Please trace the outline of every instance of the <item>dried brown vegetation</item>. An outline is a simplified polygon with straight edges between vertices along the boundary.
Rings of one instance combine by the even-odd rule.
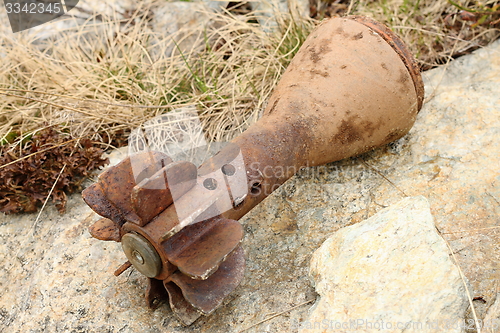
[[[68,136],[57,132],[52,128],[47,128],[27,138],[22,139],[17,148],[13,149],[5,144],[0,147],[0,212],[6,213],[33,212],[37,210],[49,196],[60,212],[64,212],[66,203],[66,195],[81,190],[82,181],[89,176],[92,170],[105,165],[108,161],[102,158],[102,150],[95,147],[93,142],[85,138],[68,142]]]
[[[342,0],[327,1],[319,0],[310,0],[312,17],[319,19],[332,16],[349,14],[370,16],[386,24],[399,34],[417,57],[422,69],[426,70],[447,62],[450,57],[454,58],[469,53],[478,48],[486,45],[500,36],[500,1],[496,0],[483,1],[423,0],[362,0],[358,1]]]
[[[0,193],[0,210],[8,212],[33,211],[50,189],[59,173],[61,178],[54,188],[53,200],[62,208],[65,200],[64,191],[74,191],[80,186],[81,178],[102,164],[98,153],[103,149],[124,145],[129,132],[148,119],[176,108],[189,105],[196,106],[209,139],[227,139],[241,132],[257,118],[279,78],[307,35],[319,20],[327,16],[353,14],[366,15],[385,23],[402,36],[417,57],[423,69],[431,68],[487,44],[499,36],[500,20],[500,1],[364,0],[311,0],[311,18],[304,18],[295,14],[278,17],[279,29],[275,34],[263,32],[249,7],[230,3],[232,10],[222,13],[205,13],[213,24],[201,24],[180,29],[174,35],[160,36],[150,28],[156,1],[138,2],[137,10],[112,17],[98,15],[75,27],[61,30],[56,39],[41,39],[29,32],[13,34],[0,26],[0,139],[1,149],[0,176],[3,186],[15,186]],[[8,163],[45,147],[56,146],[64,140],[76,140],[84,137],[91,141],[80,140],[80,149],[69,155],[75,145],[69,144],[4,167]],[[42,168],[47,175],[45,184],[39,184],[41,173],[33,171],[33,166]],[[29,138],[30,133],[50,125],[52,135],[38,133]],[[186,49],[183,42],[190,39],[194,46]],[[77,168],[61,170],[66,163]],[[35,181],[30,183],[30,173],[35,173]],[[92,150],[89,142],[100,142]],[[79,155],[81,164],[73,161]],[[6,14],[0,8],[0,17]],[[85,151],[93,151],[89,156]]]

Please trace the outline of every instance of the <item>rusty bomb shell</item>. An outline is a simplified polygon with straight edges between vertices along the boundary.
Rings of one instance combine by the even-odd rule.
[[[116,276],[132,265],[148,277],[149,285],[146,294],[147,305],[156,307],[160,298],[168,298],[172,310],[185,325],[191,324],[201,315],[208,315],[221,305],[223,300],[243,280],[245,263],[241,242],[244,230],[237,221],[303,167],[320,165],[360,154],[400,138],[410,130],[423,103],[424,89],[418,66],[403,42],[384,25],[365,17],[350,16],[325,20],[308,37],[288,67],[274,91],[261,119],[197,169],[187,161],[172,162],[171,158],[159,152],[148,152],[129,157],[101,175],[98,182],[84,191],[83,197],[92,209],[104,217],[90,228],[91,234],[97,239],[121,241],[128,261],[116,270]],[[141,179],[134,178],[132,167],[132,158],[139,161]],[[154,185],[164,181],[167,185],[160,190]]]

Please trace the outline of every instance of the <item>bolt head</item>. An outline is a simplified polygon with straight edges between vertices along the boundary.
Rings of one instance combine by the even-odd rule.
[[[154,247],[146,238],[135,233],[127,233],[121,238],[122,249],[130,262],[139,272],[148,277],[152,278],[158,275],[161,270],[161,259]]]

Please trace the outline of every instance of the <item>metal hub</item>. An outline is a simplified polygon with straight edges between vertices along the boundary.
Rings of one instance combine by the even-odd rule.
[[[132,265],[145,276],[152,278],[158,275],[161,269],[161,261],[160,257],[153,246],[147,239],[140,235],[133,233],[127,233],[121,238],[122,247],[125,254]]]

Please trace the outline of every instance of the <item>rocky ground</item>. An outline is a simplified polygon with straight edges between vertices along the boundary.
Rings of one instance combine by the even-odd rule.
[[[494,304],[498,290],[499,260],[500,165],[497,142],[500,132],[500,42],[454,61],[450,65],[424,73],[427,100],[411,132],[398,141],[357,158],[301,171],[240,221],[246,230],[243,245],[246,253],[247,267],[243,282],[217,311],[186,329],[173,316],[167,303],[155,311],[147,310],[144,300],[145,278],[132,269],[117,278],[111,273],[126,259],[118,244],[92,239],[86,228],[98,218],[83,202],[80,195],[71,196],[66,215],[59,215],[53,207],[47,208],[39,215],[0,216],[0,284],[2,291],[0,302],[0,332],[238,332],[255,324],[248,332],[293,332],[307,322],[318,296],[312,284],[309,269],[312,255],[333,233],[360,222],[406,197],[422,196],[428,200],[435,225],[449,243],[467,280],[478,317],[499,320],[498,304]],[[403,312],[415,307],[428,309],[429,319],[439,313],[437,296],[431,293],[418,299],[419,305],[411,294],[396,290],[374,289],[362,303],[397,295]],[[387,270],[388,277],[416,293],[422,286],[410,270]],[[436,264],[428,274],[456,279],[456,271],[451,275],[449,265]],[[421,252],[425,261],[449,256],[444,246],[433,252]],[[458,290],[451,288],[447,291],[463,305],[465,287]],[[357,271],[357,279],[369,281],[374,269]],[[393,252],[387,244],[372,240],[371,246]],[[456,321],[471,317],[462,306]],[[398,249],[404,241],[391,240],[393,249]],[[424,270],[420,274],[431,284],[435,283]],[[282,311],[286,312],[260,324],[258,322]],[[312,301],[289,311],[285,311],[306,301]],[[335,280],[336,270],[331,270],[331,278]]]
[[[54,207],[48,206],[41,214],[0,216],[0,332],[241,332],[296,332],[300,329],[309,333],[308,325],[322,319],[332,322],[349,320],[420,321],[427,319],[439,325],[450,324],[453,332],[473,332],[471,302],[479,319],[484,320],[483,332],[497,332],[500,325],[500,303],[497,299],[500,262],[499,235],[500,189],[500,159],[498,143],[500,131],[500,40],[490,46],[458,59],[445,66],[423,73],[427,99],[410,134],[396,142],[355,158],[301,171],[240,221],[246,230],[242,245],[246,253],[247,267],[243,282],[211,316],[202,318],[189,327],[182,327],[165,303],[154,311],[148,309],[143,300],[146,279],[133,269],[118,277],[113,276],[114,270],[126,260],[119,244],[103,242],[92,238],[87,229],[98,217],[85,204],[80,195],[70,196],[66,215],[59,215]],[[369,237],[369,248],[363,248],[358,242],[378,226],[388,232],[387,237]],[[446,326],[431,326],[424,329],[414,328],[415,332],[446,332]],[[353,266],[345,255],[351,248],[353,256],[361,266]],[[394,217],[391,229],[379,221],[388,221],[387,214]],[[450,244],[455,257],[450,255],[443,237]],[[121,152],[114,152],[113,159],[118,162]],[[383,218],[375,214],[388,207]],[[390,230],[403,230],[397,238]],[[386,332],[403,332],[398,327]],[[371,262],[360,260],[372,256]],[[462,280],[458,268],[466,275]]]

